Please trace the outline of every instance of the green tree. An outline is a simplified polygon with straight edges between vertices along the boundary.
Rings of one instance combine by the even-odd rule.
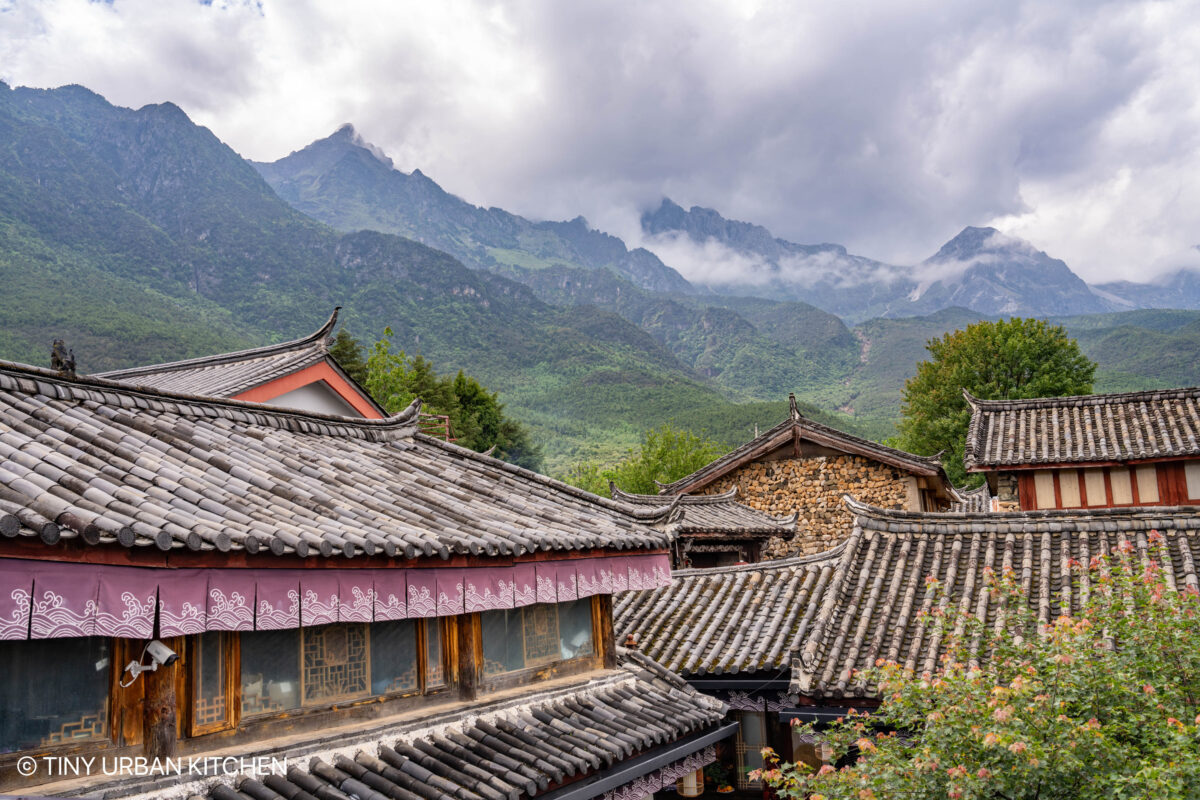
[[[365,384],[367,372],[364,350],[359,340],[349,334],[345,328],[340,328],[329,348],[329,354],[346,373],[360,384]]]
[[[583,462],[573,467],[564,478],[567,482],[599,495],[608,496],[610,480],[622,490],[635,493],[654,494],[659,490],[656,482],[667,483],[689,475],[724,454],[724,449],[708,438],[666,423],[662,426],[645,432],[639,448],[628,450],[624,458],[607,468],[594,462]]]
[[[481,452],[494,448],[494,456],[536,471],[541,468],[543,457],[541,449],[532,439],[527,428],[504,415],[504,407],[495,392],[490,392],[475,379],[460,372],[453,378],[438,375],[433,364],[419,355],[410,357],[404,351],[391,349],[392,330],[386,327],[383,338],[376,342],[366,360],[366,374],[363,385],[388,413],[397,413],[417,398],[421,398],[423,413],[448,416],[452,436],[460,446]]]
[[[1160,567],[1171,564],[1164,537],[1152,531],[1148,560],[1126,541],[1115,555],[1094,558],[1090,565],[1073,564],[1076,587],[1089,586],[1081,613],[1045,624],[1029,605],[1018,574],[992,575],[992,591],[1004,594],[1009,614],[998,630],[996,620],[980,620],[951,602],[942,613],[923,613],[927,628],[947,636],[948,647],[936,671],[918,674],[882,660],[864,676],[885,700],[872,716],[850,715],[818,733],[812,726],[797,726],[827,742],[839,767],[781,764],[769,752],[763,777],[782,797],[815,800],[905,798],[909,800],[1073,800],[1077,798],[1163,798],[1168,800],[1200,797],[1200,625],[1200,597],[1193,586],[1175,592],[1173,578]]]
[[[899,435],[894,441],[899,448],[923,455],[933,455],[944,450],[942,460],[948,476],[958,486],[967,480],[962,458],[971,413],[962,393],[963,389],[982,399],[1018,399],[1091,393],[1096,365],[1081,353],[1077,343],[1068,337],[1064,329],[1041,320],[1015,318],[993,322],[979,322],[926,343],[931,358],[918,364],[916,374],[905,383]]]

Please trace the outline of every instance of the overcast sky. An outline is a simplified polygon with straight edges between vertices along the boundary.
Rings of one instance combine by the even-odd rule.
[[[804,243],[837,242],[864,256],[902,264],[926,258],[965,225],[993,225],[1060,257],[1086,279],[1141,278],[1177,263],[1200,235],[1200,2],[999,2],[995,0],[780,2],[473,2],[454,0],[269,0],[204,4],[187,0],[0,0],[0,78],[11,84],[46,87],[78,82],[125,106],[171,100],[246,157],[272,161],[350,122],[406,171],[418,168],[464,199],[537,218],[586,217],[596,226],[632,239],[638,211],[666,196],[764,225],[781,237]]]

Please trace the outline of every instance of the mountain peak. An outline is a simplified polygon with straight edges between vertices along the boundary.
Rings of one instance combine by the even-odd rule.
[[[346,122],[327,138],[327,141],[342,143],[365,150],[381,163],[394,170],[394,163],[381,148],[369,142],[361,136],[352,123]]]

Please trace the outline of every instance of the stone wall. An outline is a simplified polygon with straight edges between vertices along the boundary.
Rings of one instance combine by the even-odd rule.
[[[902,509],[919,507],[910,504],[910,477],[902,471],[858,456],[839,455],[751,462],[700,490],[705,494],[723,493],[736,485],[738,489],[737,501],[776,516],[785,516],[799,511],[796,536],[791,543],[774,540],[764,550],[764,557],[817,553],[837,545],[850,534],[853,519],[840,497],[846,493],[860,501],[883,508]]]
[[[1013,473],[999,473],[997,479],[997,511],[1020,511],[1020,504],[1017,475]]]

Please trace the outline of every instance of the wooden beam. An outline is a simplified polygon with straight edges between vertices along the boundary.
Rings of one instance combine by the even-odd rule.
[[[455,655],[454,662],[460,698],[464,700],[475,700],[478,696],[481,671],[479,664],[481,655],[478,651],[479,639],[479,615],[474,613],[455,616],[456,635],[454,639]]]
[[[609,669],[615,669],[617,665],[616,643],[613,622],[613,616],[612,595],[607,594],[593,595],[593,627],[597,639],[596,643],[598,654],[602,656],[604,668]]]
[[[145,698],[143,710],[144,752],[148,759],[174,757],[178,741],[178,719],[176,686],[179,667],[177,663],[167,666],[161,666],[156,670],[142,674],[145,684]],[[164,640],[164,644],[177,652],[183,643],[177,638]]]

